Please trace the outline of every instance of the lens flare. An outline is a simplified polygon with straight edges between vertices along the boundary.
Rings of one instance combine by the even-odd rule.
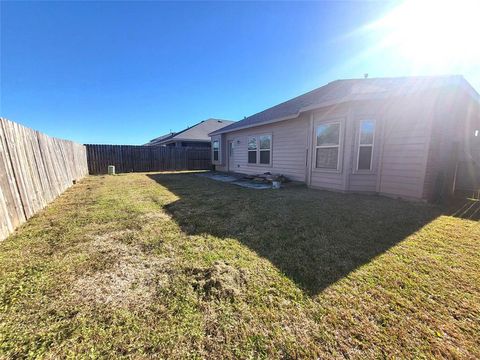
[[[383,37],[381,46],[395,52],[405,60],[411,62],[414,67],[428,67],[432,69],[441,71],[465,67],[480,66],[480,4],[480,0],[432,1],[426,0],[414,1],[408,0],[402,3],[381,19],[367,26],[367,30],[381,33]]]

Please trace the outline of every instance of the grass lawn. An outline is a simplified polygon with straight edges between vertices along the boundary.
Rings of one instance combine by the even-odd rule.
[[[152,174],[89,177],[74,186],[0,245],[0,358],[67,357],[204,358],[480,358],[480,227],[478,221],[452,216],[438,207],[371,196],[347,195],[295,187],[279,190],[250,190],[188,174]]]

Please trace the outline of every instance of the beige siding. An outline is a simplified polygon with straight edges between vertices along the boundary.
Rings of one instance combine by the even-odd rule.
[[[234,145],[232,163],[230,169],[240,173],[251,174],[258,174],[266,172],[278,173],[283,174],[293,180],[301,181],[305,181],[306,173],[306,157],[308,129],[308,120],[304,115],[294,120],[285,121],[269,125],[259,126],[254,128],[242,130],[230,133],[226,137],[227,141],[233,141]],[[249,136],[257,135],[272,134],[272,162],[270,166],[248,164],[247,142]],[[228,156],[227,152],[224,153]]]
[[[383,134],[383,141],[378,189],[383,194],[409,198],[421,199],[423,195],[423,186],[425,178],[427,158],[430,139],[431,124],[433,116],[433,108],[434,98],[425,96],[409,99],[398,99],[387,104],[385,111],[385,120]]]
[[[350,178],[349,190],[353,192],[376,192],[377,174],[352,174]]]
[[[453,142],[445,140],[453,133],[460,142],[465,138],[464,131],[465,115],[452,115],[459,106],[459,100],[455,99],[449,103],[445,101],[444,94],[437,91],[409,98],[397,98],[386,101],[360,102],[334,106],[302,114],[299,118],[237,131],[224,135],[221,144],[222,164],[216,168],[221,171],[227,171],[228,156],[227,143],[233,140],[234,146],[230,169],[236,172],[250,174],[269,172],[283,174],[294,180],[305,181],[310,187],[340,191],[378,193],[390,196],[414,199],[431,199],[439,171],[447,169],[448,177],[453,177],[449,168]],[[318,125],[332,120],[339,121],[342,125],[339,171],[327,171],[315,168],[315,130]],[[357,171],[359,127],[361,120],[373,119],[376,123],[372,165],[371,171]],[[248,164],[247,140],[250,135],[272,134],[272,166],[263,166]],[[448,120],[455,117],[455,121]]]
[[[343,191],[345,190],[345,182],[342,173],[321,173],[321,174],[313,172],[311,181],[310,186],[315,188],[332,190]]]
[[[455,116],[452,116],[452,112],[447,110],[453,110],[441,105],[441,111],[437,111],[436,118],[432,127],[431,139],[428,154],[428,158],[425,173],[425,177],[423,193],[423,197],[430,200],[434,200],[435,197],[441,182],[440,175],[444,169],[449,156],[455,150],[453,146],[454,144],[454,140],[452,135],[454,131],[452,127]],[[446,136],[448,132],[451,136]]]

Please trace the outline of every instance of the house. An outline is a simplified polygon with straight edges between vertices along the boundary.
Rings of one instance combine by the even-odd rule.
[[[173,132],[156,138],[144,145],[149,146],[164,146],[187,147],[210,147],[211,143],[209,133],[220,129],[230,124],[234,123],[234,121],[210,118],[178,132]]]
[[[257,174],[267,172],[280,173],[294,180],[305,182],[309,187],[346,192],[372,193],[411,199],[433,200],[437,196],[451,193],[455,187],[458,159],[471,156],[472,144],[479,142],[480,116],[480,96],[462,76],[436,76],[432,77],[411,77],[338,80],[302,95],[272,107],[211,133],[212,145],[212,161],[217,170],[251,174]]]

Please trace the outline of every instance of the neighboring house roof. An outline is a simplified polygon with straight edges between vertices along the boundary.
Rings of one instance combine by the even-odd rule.
[[[175,134],[176,133],[172,132],[171,133],[163,135],[152,140],[148,143],[144,145],[149,145],[150,143],[155,142],[155,143],[159,142],[172,138]]]
[[[209,133],[220,129],[230,124],[234,123],[234,121],[219,119],[215,119],[211,118],[200,122],[192,126],[178,132],[174,132],[155,138],[145,145],[149,146],[158,145],[163,145],[175,141],[187,141],[206,142],[210,142]]]
[[[397,96],[404,96],[423,91],[450,85],[464,86],[466,91],[474,98],[480,101],[480,96],[461,75],[452,75],[450,76],[429,76],[407,77],[355,79],[337,80],[280,104],[267,109],[221,129],[212,132],[210,135],[214,135],[288,119],[295,118],[302,112],[322,107],[350,101],[360,100],[381,99]]]

